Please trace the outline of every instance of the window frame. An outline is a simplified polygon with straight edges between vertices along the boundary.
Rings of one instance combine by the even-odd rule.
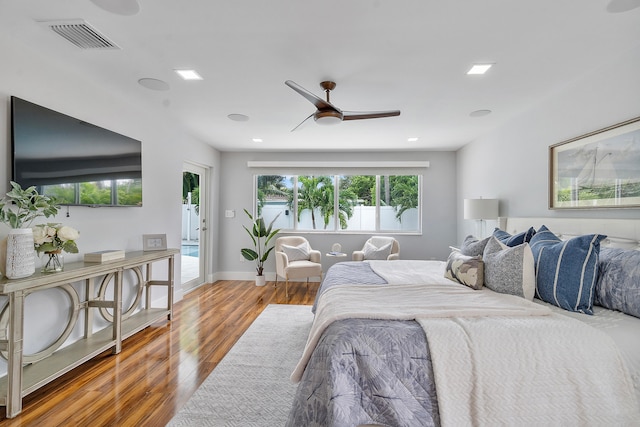
[[[291,188],[294,193],[292,206],[293,228],[282,228],[280,233],[341,234],[369,234],[373,233],[382,234],[422,235],[423,202],[424,182],[424,172],[418,171],[361,171],[348,170],[342,171],[319,171],[315,170],[303,171],[298,170],[293,173],[286,172],[280,173],[266,172],[253,174],[253,206],[254,216],[258,211],[259,202],[258,197],[259,190],[258,183],[260,176],[278,175],[283,177],[292,178]],[[417,176],[417,211],[416,228],[408,230],[386,229],[381,229],[381,216],[380,212],[381,206],[381,180],[382,176]],[[339,216],[340,210],[340,182],[344,176],[375,176],[375,230],[367,230],[341,229]],[[333,227],[329,229],[299,229],[298,200],[297,194],[299,185],[298,176],[327,176],[332,178],[334,188],[333,195],[334,202],[333,207]]]

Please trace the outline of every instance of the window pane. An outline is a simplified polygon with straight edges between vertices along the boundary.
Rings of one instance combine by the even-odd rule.
[[[291,203],[293,199],[293,185],[294,177],[283,175],[259,175],[257,179],[256,191],[257,195],[257,202],[256,211],[258,216],[262,216],[267,225],[277,217],[272,228],[290,229],[294,229],[294,221],[291,209]]]
[[[297,194],[298,230],[334,230],[334,176],[298,176]]]
[[[376,230],[376,209],[375,202],[376,176],[365,175],[340,176],[339,193],[339,200],[341,229],[353,231],[369,230],[371,231]]]
[[[419,177],[416,175],[386,175],[380,177],[380,230],[391,230],[414,231],[419,230]]]

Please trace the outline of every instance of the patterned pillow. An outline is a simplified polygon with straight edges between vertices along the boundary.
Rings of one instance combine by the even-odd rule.
[[[640,251],[604,247],[600,250],[598,267],[599,273],[595,288],[594,303],[613,310],[617,310],[636,317],[640,317]]]
[[[392,249],[392,243],[385,244],[379,248],[372,244],[367,241],[363,249],[364,255],[364,260],[386,260],[390,254]]]
[[[485,247],[483,258],[485,265],[485,286],[490,289],[496,292],[515,295],[532,301],[535,293],[535,274],[533,254],[528,243],[524,243],[514,247],[510,247],[500,242],[493,236]]]
[[[532,226],[526,231],[522,232],[515,235],[511,235],[511,234],[505,231],[498,228],[495,228],[493,235],[495,237],[502,243],[506,245],[511,247],[519,245],[526,242],[530,242],[531,238],[535,235],[536,231]]]
[[[302,260],[309,260],[309,248],[308,243],[304,242],[297,246],[292,246],[283,244],[282,247],[283,252],[285,253],[287,257],[289,262],[297,261]]]
[[[460,251],[463,255],[472,256],[482,256],[485,247],[490,238],[490,236],[482,240],[478,240],[475,236],[469,235],[464,240],[461,246]]]
[[[449,255],[445,271],[445,278],[449,279],[467,286],[473,289],[478,290],[482,288],[484,279],[484,264],[481,256],[466,256],[459,252],[455,251]]]
[[[593,314],[593,292],[598,273],[598,258],[600,247],[600,242],[608,236],[597,234],[586,235],[575,237],[565,241],[561,240],[543,224],[532,238],[530,243],[534,258],[536,273],[536,296],[545,301],[570,311]]]

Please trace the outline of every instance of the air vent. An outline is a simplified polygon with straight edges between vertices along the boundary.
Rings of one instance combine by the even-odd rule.
[[[75,20],[53,21],[37,21],[48,27],[53,31],[78,47],[82,49],[121,49],[115,44],[82,19],[73,19]]]

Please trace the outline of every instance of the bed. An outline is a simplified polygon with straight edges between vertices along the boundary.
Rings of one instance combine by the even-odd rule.
[[[291,377],[298,385],[287,426],[348,426],[371,425],[394,426],[527,425],[640,425],[640,243],[640,220],[563,220],[543,218],[503,218],[493,236],[487,239],[469,239],[445,261],[382,261],[337,263],[326,274],[313,307],[315,320],[304,352]],[[553,280],[552,295],[548,295],[548,280]]]

